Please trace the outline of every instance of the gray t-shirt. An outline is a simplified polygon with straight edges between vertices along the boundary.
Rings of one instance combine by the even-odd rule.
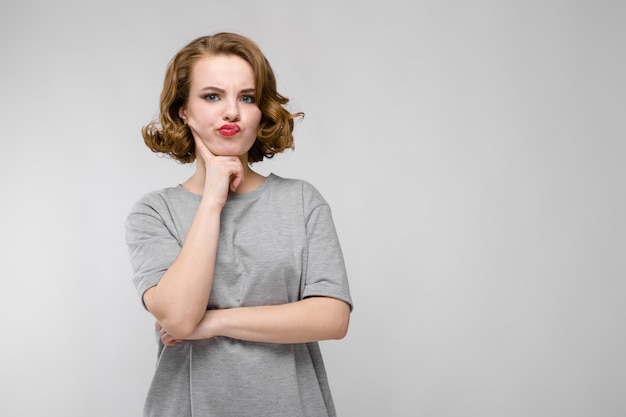
[[[312,296],[327,296],[341,299],[352,305],[343,257],[328,204],[314,187],[302,180],[284,179],[271,173],[261,186],[249,193],[230,195],[223,210],[213,286],[207,309],[284,304]],[[171,347],[164,346],[158,338],[158,358],[155,373],[146,401],[144,415],[169,417],[200,416],[251,416],[260,417],[335,416],[335,411],[318,343],[294,344],[276,344],[249,342],[222,337],[178,343]],[[137,202],[127,218],[126,231],[134,282],[140,295],[156,284],[178,255],[202,197],[177,186],[149,193]]]

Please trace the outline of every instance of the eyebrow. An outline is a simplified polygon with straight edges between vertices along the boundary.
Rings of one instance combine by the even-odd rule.
[[[212,86],[208,86],[201,89],[200,92],[215,91],[215,92],[224,93],[225,91],[224,89],[217,87]],[[248,88],[240,91],[240,94],[253,94],[255,93],[255,89],[253,88]]]

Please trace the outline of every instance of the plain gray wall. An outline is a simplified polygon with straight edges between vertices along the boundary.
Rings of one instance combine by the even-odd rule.
[[[274,66],[281,92],[291,98],[290,108],[307,113],[296,129],[296,150],[256,166],[262,172],[306,179],[316,185],[331,204],[347,262],[355,305],[349,335],[343,340],[322,343],[338,411],[342,417],[361,416],[626,416],[625,306],[626,280],[626,140],[626,3],[618,1],[235,1],[39,1],[3,1],[0,22],[1,213],[0,222],[1,412],[3,416],[139,416],[156,358],[151,319],[142,309],[134,289],[124,239],[124,221],[131,204],[147,191],[183,182],[194,170],[153,154],[143,145],[139,129],[156,115],[163,74],[170,57],[192,38],[222,30],[236,31],[256,39]]]

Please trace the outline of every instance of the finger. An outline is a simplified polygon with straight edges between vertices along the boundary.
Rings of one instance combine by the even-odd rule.
[[[239,160],[236,161],[239,163],[238,169],[234,171],[231,175],[230,189],[234,193],[244,179],[244,172],[243,168],[240,164]]]
[[[241,174],[235,174],[233,179],[231,181],[230,188],[232,192],[235,192],[243,180],[243,173],[239,173]]]
[[[171,336],[169,334],[165,333],[166,334],[161,334],[161,340],[165,345],[169,346],[173,344],[173,340]]]
[[[199,153],[202,158],[206,160],[214,158],[217,155],[214,155],[199,137],[198,135],[194,133],[193,135],[197,154]],[[192,132],[193,134],[193,129]]]

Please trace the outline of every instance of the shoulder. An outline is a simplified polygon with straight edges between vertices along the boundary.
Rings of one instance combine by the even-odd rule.
[[[142,196],[132,205],[128,215],[129,222],[134,218],[147,216],[165,219],[171,217],[172,212],[187,211],[187,207],[191,207],[197,196],[190,193],[179,186],[175,186],[148,192]]]
[[[289,198],[300,198],[304,206],[312,210],[321,205],[327,205],[327,202],[317,188],[309,182],[301,179],[291,178],[286,178],[273,174],[270,175],[271,185],[275,191],[279,192]]]
[[[170,187],[148,192],[135,201],[130,212],[139,211],[143,211],[151,209],[154,210],[167,205],[169,201],[175,198],[175,196],[178,192],[176,187]]]
[[[127,215],[125,224],[126,228],[127,239],[143,239],[147,236],[151,236],[161,233],[168,235],[178,236],[178,231],[185,228],[186,222],[193,217],[195,196],[178,186],[148,192],[139,198],[132,206]]]

